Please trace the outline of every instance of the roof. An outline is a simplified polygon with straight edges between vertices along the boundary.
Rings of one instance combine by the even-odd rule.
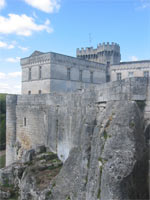
[[[142,60],[138,61],[131,61],[125,62],[121,62],[117,64],[113,64],[112,66],[116,66],[120,65],[131,64],[141,63],[145,63],[150,62],[150,60]]]
[[[29,56],[31,57],[38,56],[42,54],[43,54],[45,53],[35,50],[37,51],[35,51]]]

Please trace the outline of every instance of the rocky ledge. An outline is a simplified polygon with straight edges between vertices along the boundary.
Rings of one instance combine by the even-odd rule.
[[[26,152],[20,161],[16,162],[9,166],[5,168],[0,170],[0,199],[18,200],[21,199],[23,200],[28,199],[28,200],[33,199],[47,199],[51,193],[51,188],[54,187],[55,183],[55,178],[56,176],[59,172],[62,166],[62,162],[58,159],[57,155],[53,153],[48,151],[44,146],[39,146],[34,149],[36,150],[32,149]]]

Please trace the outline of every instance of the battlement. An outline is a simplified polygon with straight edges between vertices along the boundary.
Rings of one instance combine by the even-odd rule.
[[[111,64],[116,64],[120,63],[121,57],[120,51],[120,47],[119,44],[112,42],[113,43],[106,42],[108,43],[103,42],[105,43],[99,43],[95,49],[92,47],[80,48],[82,49],[77,48],[76,52],[76,56],[79,58],[87,60],[89,60],[100,63],[107,64],[109,62]]]
[[[98,53],[104,51],[114,51],[120,53],[120,48],[119,44],[113,42],[111,43],[107,42],[106,44],[105,42],[101,44],[101,43],[98,44],[96,49],[95,49],[92,47],[81,48],[80,50],[78,47],[76,51],[77,55],[89,54],[93,54]]]

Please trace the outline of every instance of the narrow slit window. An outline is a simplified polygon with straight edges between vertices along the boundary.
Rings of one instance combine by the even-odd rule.
[[[39,66],[39,79],[43,78],[42,77],[42,68],[43,67]]]
[[[93,83],[93,72],[90,72],[90,82]]]
[[[71,69],[69,68],[67,68],[67,79],[70,80],[71,78]]]
[[[23,123],[25,127],[27,124],[26,116],[25,118],[24,116]]]
[[[31,78],[31,68],[29,68],[29,76],[28,77],[30,78],[28,78],[30,82]]]
[[[79,73],[79,81],[82,81],[82,70],[80,70]]]

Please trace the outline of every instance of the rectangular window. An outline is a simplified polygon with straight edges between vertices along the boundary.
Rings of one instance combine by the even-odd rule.
[[[28,79],[30,82],[31,78],[31,68],[29,68],[29,72]]]
[[[82,70],[79,70],[79,81],[82,81]]]
[[[134,76],[134,72],[128,72],[128,77],[133,77]]]
[[[122,78],[122,77],[121,73],[117,73],[117,81],[121,80]]]
[[[39,94],[43,93],[41,92],[43,91],[39,90]]]
[[[42,68],[43,67],[39,66],[39,79],[43,78],[42,77]]]
[[[93,83],[93,72],[90,72],[90,82]]]
[[[144,71],[144,77],[149,77],[149,71]]]
[[[70,80],[71,78],[71,72],[70,68],[67,68],[67,79]]]

